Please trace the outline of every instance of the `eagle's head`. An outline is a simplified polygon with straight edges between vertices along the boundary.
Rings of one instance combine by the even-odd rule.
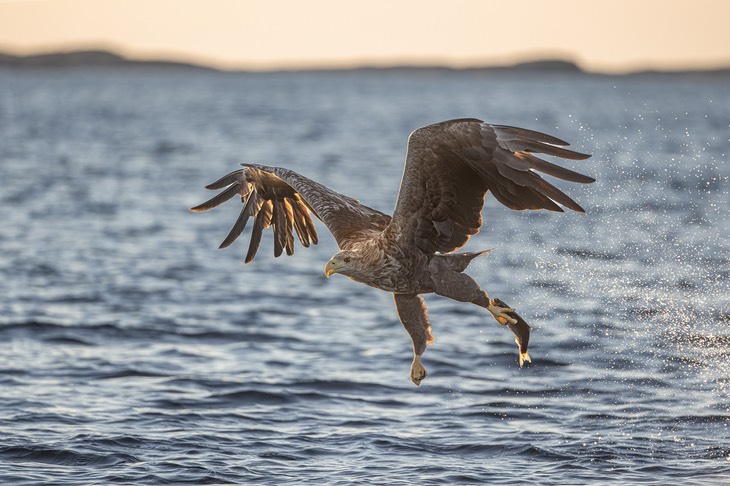
[[[349,250],[343,250],[332,257],[325,267],[325,275],[328,277],[334,273],[338,273],[352,278],[356,278],[362,274],[365,269],[365,266],[360,252]]]

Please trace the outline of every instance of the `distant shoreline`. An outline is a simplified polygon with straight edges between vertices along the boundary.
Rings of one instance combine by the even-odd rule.
[[[611,76],[642,75],[690,75],[713,76],[730,76],[730,67],[713,69],[671,70],[646,70],[634,71],[622,74],[596,72],[583,70],[574,62],[558,59],[540,59],[508,65],[490,65],[471,67],[452,67],[441,65],[407,65],[378,66],[365,64],[360,66],[344,67],[278,68],[257,70],[253,69],[219,69],[200,64],[163,60],[141,60],[128,58],[106,50],[78,50],[63,52],[53,52],[24,56],[18,56],[0,52],[0,68],[21,69],[65,69],[88,68],[113,68],[117,69],[142,68],[191,70],[226,73],[296,73],[333,72],[337,73],[356,72],[449,72],[482,73],[488,74],[493,73],[561,73],[565,74]]]

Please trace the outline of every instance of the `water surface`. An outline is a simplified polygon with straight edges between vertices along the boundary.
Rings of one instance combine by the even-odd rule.
[[[730,86],[725,79],[674,77],[614,77],[396,73],[244,74],[154,71],[40,71],[0,71],[0,480],[4,484],[274,484],[311,482],[317,484],[584,484],[589,483],[724,484],[730,476],[730,196]],[[497,249],[470,267],[470,274],[491,294],[512,304],[533,326],[531,366],[519,369],[512,333],[500,327],[480,308],[433,297],[427,298],[436,341],[423,357],[430,376],[417,388],[407,379],[412,349],[388,295],[338,277],[325,280],[322,268],[337,246],[320,224],[320,245],[274,260],[270,232],[254,263],[243,266],[246,242],[216,251],[240,209],[235,202],[203,215],[186,211],[210,195],[202,187],[245,161],[284,165],[388,213],[394,207],[408,132],[429,122],[468,116],[545,131],[565,139],[595,158],[568,165],[598,178],[592,186],[560,185],[587,209],[587,214],[510,211],[489,198],[484,212],[485,226],[466,249]]]

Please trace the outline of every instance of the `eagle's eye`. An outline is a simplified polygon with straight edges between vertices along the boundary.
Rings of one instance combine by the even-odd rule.
[[[344,260],[345,263],[350,263],[351,259],[350,257],[345,257]]]

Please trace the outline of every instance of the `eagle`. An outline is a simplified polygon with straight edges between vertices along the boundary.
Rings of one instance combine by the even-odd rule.
[[[219,248],[226,248],[241,235],[249,220],[254,220],[245,263],[251,262],[257,253],[264,228],[273,228],[274,257],[294,253],[294,234],[304,248],[317,243],[318,237],[312,216],[321,221],[333,235],[340,250],[325,265],[325,275],[341,274],[355,281],[393,294],[398,318],[411,338],[413,350],[410,379],[418,386],[427,374],[420,357],[434,340],[423,294],[432,293],[458,301],[475,304],[485,309],[501,324],[513,331],[518,347],[519,366],[531,361],[527,349],[531,326],[501,299],[492,298],[464,271],[474,259],[491,251],[457,252],[481,227],[484,198],[489,191],[502,204],[514,210],[547,210],[563,212],[562,207],[582,213],[583,208],[559,189],[542,178],[538,172],[569,182],[592,183],[594,179],[539,158],[535,154],[575,160],[588,159],[590,155],[566,149],[567,142],[544,133],[511,126],[490,124],[478,119],[465,118],[445,121],[418,128],[409,135],[404,170],[394,212],[391,216],[362,204],[356,199],[336,192],[315,181],[283,167],[246,164],[205,187],[211,190],[224,189],[212,199],[190,209],[195,212],[211,209],[239,194],[242,204],[241,213]]]

